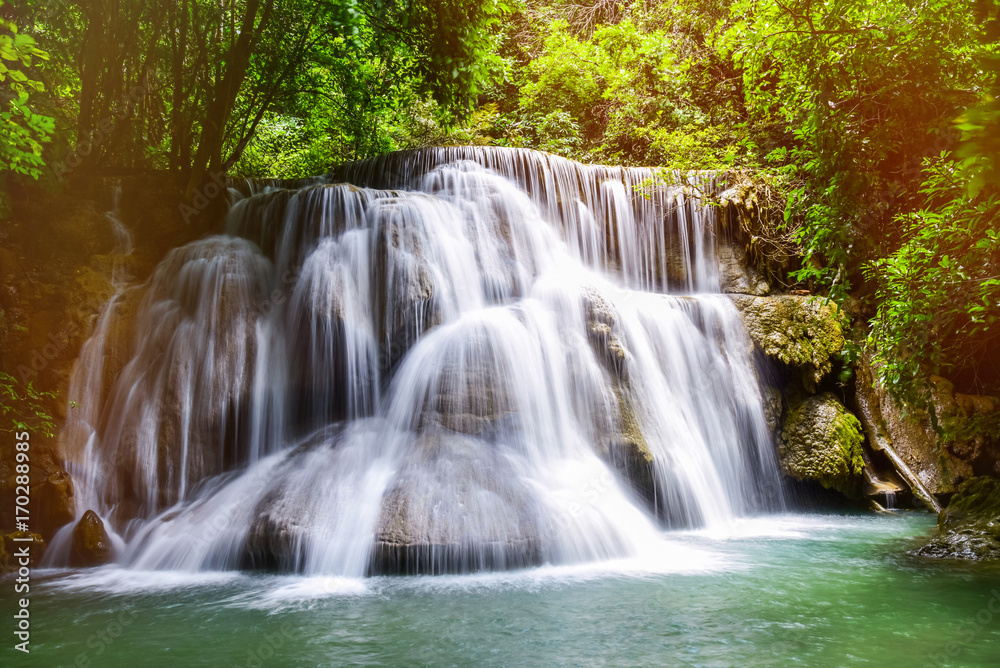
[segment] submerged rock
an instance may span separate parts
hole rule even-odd
[[[732,300],[743,317],[744,323],[754,343],[765,355],[801,371],[803,384],[807,390],[814,391],[816,386],[832,370],[832,357],[841,351],[845,341],[840,322],[840,314],[835,304],[818,297],[785,295],[769,297],[741,295],[731,295]]]
[[[862,450],[863,437],[859,421],[829,392],[790,403],[784,419],[778,449],[780,463],[784,473],[797,480],[818,482],[825,487],[855,498],[860,495],[864,465]]]
[[[959,485],[948,507],[940,512],[938,522],[939,534],[914,552],[918,555],[935,558],[974,560],[1000,560],[1000,480],[984,477],[974,477]]]
[[[529,487],[519,480],[509,460],[492,444],[467,436],[443,430],[434,430],[424,434],[414,443],[406,464],[384,499],[376,533],[371,569],[373,573],[397,574],[432,574],[521,568],[541,563],[541,543],[535,500]]]
[[[88,510],[73,529],[71,551],[71,566],[88,567],[102,565],[108,563],[113,560],[113,545],[101,519],[93,510]]]

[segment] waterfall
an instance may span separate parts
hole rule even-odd
[[[61,434],[84,505],[102,515],[119,538],[118,562],[142,569],[263,569],[330,575],[464,572],[635,557],[656,551],[665,528],[719,527],[780,505],[779,479],[748,338],[729,299],[720,294],[716,214],[698,195],[721,187],[713,175],[673,175],[674,185],[660,183],[651,170],[589,166],[528,150],[458,147],[401,152],[343,166],[325,177],[295,182],[236,183],[226,232],[171,251],[145,284],[126,289],[106,307],[75,369],[73,389],[84,410]]]

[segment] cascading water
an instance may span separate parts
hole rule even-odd
[[[633,557],[656,551],[663,527],[717,526],[777,504],[779,483],[748,341],[733,305],[719,292],[715,215],[690,192],[714,187],[710,177],[688,177],[685,187],[652,186],[650,170],[586,166],[527,150],[448,147],[399,153],[353,164],[294,189],[235,184],[246,196],[233,205],[226,233],[172,251],[145,285],[127,289],[108,305],[77,365],[72,392],[84,409],[62,434],[79,488],[80,513],[91,507],[122,537],[117,561],[148,570],[259,568],[332,575],[462,572]],[[67,558],[66,537],[49,552],[50,565]]]

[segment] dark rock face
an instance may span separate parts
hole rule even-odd
[[[110,539],[99,516],[93,510],[88,510],[74,528],[72,536],[71,562],[74,566],[89,567],[105,564],[113,560],[114,550]]]
[[[1000,561],[1000,480],[984,477],[974,477],[959,485],[948,507],[941,511],[938,521],[939,535],[933,538],[925,545],[914,551],[917,555],[935,558],[987,561]]]
[[[878,381],[875,372],[868,360],[862,358],[857,365],[857,403],[874,449],[891,448],[930,494],[949,494],[955,492],[959,484],[979,473],[994,475],[1000,474],[1000,469],[996,469],[997,453],[981,438],[958,438],[947,440],[942,437],[942,431],[960,432],[969,421],[989,415],[1000,409],[1000,398],[956,393],[954,385],[942,377],[932,375],[923,391],[927,406],[919,407],[907,405],[894,399]]]

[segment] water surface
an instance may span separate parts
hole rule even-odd
[[[89,571],[45,571],[38,575],[32,593],[33,650],[30,657],[15,656],[13,666],[70,666],[83,654],[91,666],[350,666],[354,665],[515,666],[996,666],[1000,662],[1000,568],[922,560],[905,555],[914,538],[932,530],[933,518],[926,514],[900,513],[889,515],[791,515],[743,521],[725,531],[668,533],[656,558],[468,576],[385,577],[362,579],[211,573],[142,572],[112,567]],[[2,587],[3,609],[12,609],[11,586]]]

